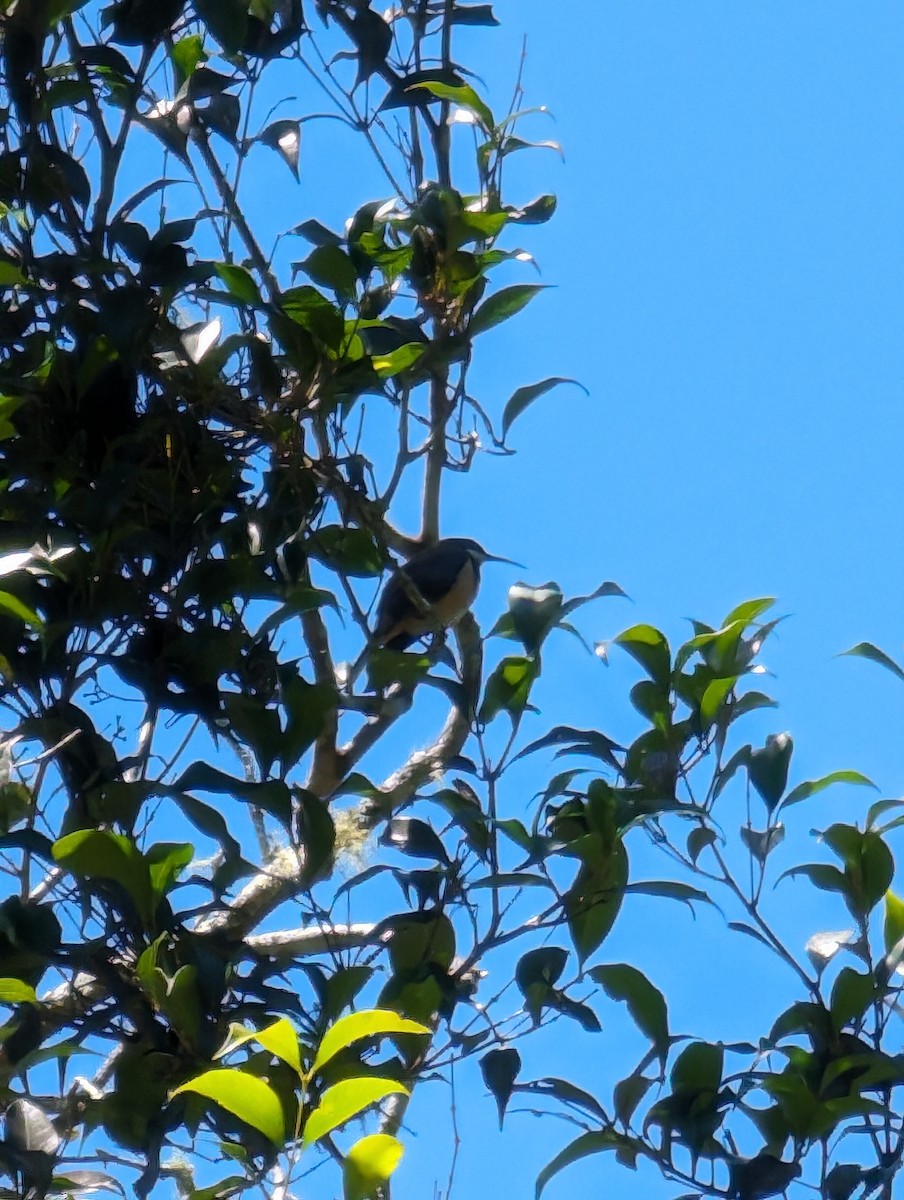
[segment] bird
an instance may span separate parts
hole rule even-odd
[[[417,553],[393,574],[385,586],[378,603],[373,643],[393,651],[402,651],[425,636],[455,624],[470,608],[478,592],[481,565],[490,561],[519,564],[510,559],[488,553],[478,542],[470,538],[453,537],[440,540],[434,545]]]

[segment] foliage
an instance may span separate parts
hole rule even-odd
[[[629,696],[643,727],[623,743],[599,729],[558,726],[528,742],[521,728],[538,703],[547,642],[586,605],[622,595],[615,583],[569,600],[556,584],[515,586],[492,634],[511,647],[486,668],[475,619],[404,655],[368,647],[374,591],[393,560],[439,538],[443,480],[483,452],[504,453],[518,416],[567,377],[518,384],[496,413],[473,394],[468,373],[478,339],[537,299],[513,235],[552,216],[556,199],[506,196],[505,161],[531,144],[515,132],[530,113],[494,114],[452,51],[459,28],[495,25],[490,4],[403,0],[387,14],[344,0],[117,0],[110,4],[5,0],[2,55],[6,107],[0,110],[0,504],[0,699],[4,714],[0,838],[10,889],[0,905],[3,1139],[0,1160],[17,1196],[72,1195],[127,1185],[145,1197],[166,1174],[193,1200],[289,1189],[302,1163],[321,1153],[340,1164],[346,1198],[387,1195],[408,1095],[465,1059],[476,1058],[501,1124],[514,1099],[568,1116],[582,1130],[542,1171],[536,1193],[576,1159],[610,1150],[628,1168],[644,1159],[688,1194],[753,1199],[811,1186],[829,1200],[890,1193],[901,1159],[901,1058],[889,1045],[899,1001],[904,905],[890,890],[894,865],[886,840],[902,801],[875,802],[863,822],[820,830],[820,858],[782,873],[842,897],[852,926],[793,951],[763,901],[788,810],[831,785],[869,784],[852,770],[793,785],[793,740],[784,732],[747,743],[738,730],[774,702],[754,687],[773,602],[750,600],[673,651],[658,628],[636,623],[613,640],[642,673]],[[597,961],[621,908],[638,895],[685,905],[723,905],[730,929],[764,947],[790,975],[799,996],[756,1041],[723,1045],[673,1031],[664,994],[635,964]],[[302,127],[316,115],[264,116],[286,67],[321,86],[345,132],[369,147],[395,199],[362,204],[339,233],[310,216],[267,254],[247,192],[249,175],[273,154],[289,186],[303,176]],[[534,1033],[565,1019],[598,1041],[604,997],[624,1005],[648,1047],[635,1071],[598,1096],[561,1077],[523,1078]],[[422,743],[438,697],[444,715],[426,750],[399,750],[395,730],[413,712]],[[399,498],[416,479],[423,499],[417,537],[397,529]],[[541,779],[528,821],[507,787],[524,770]],[[663,878],[637,878],[637,847],[662,850]],[[378,1106],[372,1132],[352,1139],[344,1125]],[[394,764],[379,784],[364,773],[382,750]],[[852,651],[904,674],[884,653],[863,642]],[[368,681],[340,660],[366,653]],[[204,1156],[218,1164],[218,1178],[195,1180]],[[741,795],[748,810],[737,837],[732,806]],[[578,764],[550,774],[550,756]],[[198,1162],[171,1156],[188,1143]]]

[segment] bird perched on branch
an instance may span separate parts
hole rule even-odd
[[[488,561],[504,562],[519,565],[512,560],[488,553],[475,540],[468,538],[447,538],[416,554],[388,580],[378,604],[374,643],[399,652],[426,635],[451,626],[467,612],[475,598],[479,587],[481,566]]]

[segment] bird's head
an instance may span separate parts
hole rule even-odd
[[[469,538],[449,538],[448,543],[456,545],[462,549],[471,559],[476,566],[480,566],[487,562],[503,562],[523,568],[523,564],[502,556],[492,554],[485,550],[476,540]]]

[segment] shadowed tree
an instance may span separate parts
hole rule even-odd
[[[736,726],[773,702],[753,687],[772,601],[747,601],[673,651],[658,628],[637,623],[613,640],[639,667],[624,739],[565,725],[529,742],[522,717],[542,704],[541,663],[586,604],[623,595],[614,582],[569,599],[556,584],[515,584],[486,644],[470,609],[486,552],[444,521],[444,481],[483,454],[506,453],[517,417],[566,378],[513,382],[506,404],[491,404],[472,387],[471,358],[542,289],[522,276],[530,227],[553,217],[555,197],[508,195],[506,160],[527,148],[532,113],[492,111],[458,53],[463,30],[491,37],[492,6],[447,0],[402,0],[383,14],[360,0],[117,0],[113,4],[4,0],[0,118],[0,706],[0,848],[7,887],[0,903],[0,1100],[5,1118],[0,1164],[16,1197],[171,1188],[198,1200],[254,1193],[285,1198],[310,1161],[333,1160],[347,1198],[388,1195],[409,1095],[476,1058],[481,1082],[468,1100],[505,1114],[511,1099],[567,1117],[580,1131],[543,1171],[536,1191],[576,1159],[611,1149],[625,1167],[644,1163],[689,1196],[889,1196],[901,1161],[899,987],[904,920],[885,834],[900,821],[898,800],[876,802],[863,822],[822,830],[822,859],[787,871],[845,902],[850,930],[814,936],[801,954],[785,942],[782,909],[763,900],[786,809],[831,785],[869,782],[852,770],[788,787],[793,745],[786,733],[747,743]],[[787,972],[800,997],[746,1043],[716,1044],[671,1030],[665,997],[635,964],[596,961],[619,912],[637,894],[693,906],[720,903],[732,930]],[[314,119],[339,121],[341,150],[357,145],[384,194],[358,207],[339,231],[312,214],[281,230],[258,184],[275,164],[288,188],[303,175],[302,128]],[[625,1079],[530,1078],[532,1036],[566,1021],[600,1046],[599,997],[625,1003],[645,1050]],[[344,194],[346,171],[314,163],[307,194]],[[638,847],[662,852],[663,878],[635,878]],[[507,783],[529,769],[535,795],[528,814]],[[728,796],[747,796],[746,822],[721,814]],[[420,497],[417,528],[401,526],[412,495]],[[866,642],[853,651],[904,672]],[[372,1133],[345,1127],[363,1113]]]

